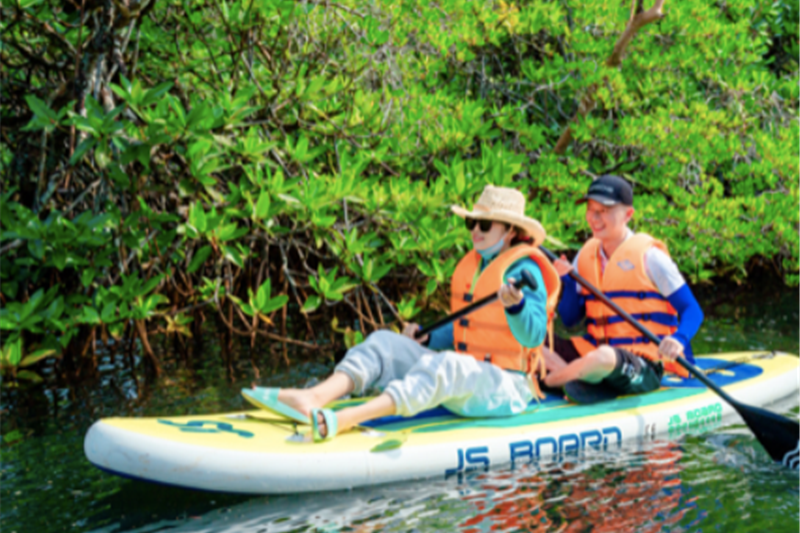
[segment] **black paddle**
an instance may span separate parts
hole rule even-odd
[[[419,330],[415,335],[416,338],[420,338],[425,335],[438,328],[459,319],[492,302],[497,299],[497,292],[485,297],[454,313],[445,317],[438,321]],[[522,270],[522,280],[517,280],[512,284],[515,288],[520,289],[524,286],[528,286],[532,290],[536,292],[538,285],[534,277],[528,271]]]
[[[796,469],[800,460],[800,424],[796,421],[761,408],[742,404],[734,399],[721,389],[700,370],[681,356],[675,360],[700,381],[731,405],[739,414],[772,458],[788,467]],[[652,342],[658,345],[661,340],[620,307],[608,298],[573,269],[569,274],[574,279],[592,294],[638,330]],[[556,256],[544,247],[539,247],[553,263],[557,260]]]

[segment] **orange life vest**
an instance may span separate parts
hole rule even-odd
[[[526,372],[529,376],[537,372],[543,380],[545,373],[542,345],[531,347],[522,346],[513,335],[507,322],[502,303],[497,300],[454,323],[454,346],[456,351],[496,365],[505,369]],[[503,276],[510,266],[526,256],[532,259],[540,268],[547,293],[546,311],[548,319],[547,330],[552,336],[552,321],[557,304],[561,283],[557,272],[545,255],[534,246],[521,244],[507,250],[489,264],[479,275],[473,288],[472,283],[481,264],[481,255],[474,250],[469,252],[457,265],[451,281],[451,312],[455,312],[475,301],[497,292],[503,283]],[[532,384],[537,395],[543,397],[539,389],[537,380],[533,379]]]
[[[639,233],[627,238],[608,259],[605,270],[601,275],[600,240],[592,238],[580,250],[577,267],[578,273],[648,329],[661,339],[677,331],[678,313],[647,276],[644,265],[644,255],[653,245],[669,255],[664,243],[646,234]],[[571,341],[582,357],[604,343],[617,348],[624,348],[638,355],[654,361],[659,361],[658,346],[654,345],[635,328],[581,286],[581,292],[586,298],[586,312],[587,334],[582,337],[573,337]],[[689,373],[676,363],[665,363],[665,370],[686,377]]]

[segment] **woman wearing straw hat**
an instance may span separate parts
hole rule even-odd
[[[420,326],[409,323],[401,334],[383,330],[372,333],[363,343],[350,349],[329,378],[310,389],[268,389],[242,390],[246,399],[259,407],[302,423],[311,423],[313,440],[324,441],[367,420],[395,414],[408,417],[440,405],[461,416],[474,417],[510,416],[522,412],[535,395],[541,396],[534,373],[544,377],[543,342],[551,324],[560,286],[558,273],[537,247],[545,239],[545,231],[539,222],[524,215],[525,197],[515,189],[487,185],[472,211],[453,205],[453,212],[464,219],[472,237],[473,248],[458,264],[451,281],[451,311],[455,312],[477,299],[497,293],[498,300],[419,339],[414,337]],[[360,394],[372,386],[376,386],[384,392],[371,401],[335,412],[321,407],[346,394]],[[537,280],[537,289],[516,289],[511,283],[520,278],[524,269]]]

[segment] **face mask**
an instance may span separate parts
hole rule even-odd
[[[505,239],[508,235],[508,231],[497,243],[485,249],[481,250],[477,250],[478,252],[484,260],[488,260],[494,257],[501,250],[505,243]]]

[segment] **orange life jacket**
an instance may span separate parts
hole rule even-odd
[[[497,300],[454,323],[454,343],[456,351],[510,370],[521,371],[529,375],[538,372],[543,380],[545,373],[544,360],[542,356],[542,345],[531,347],[522,346],[513,335],[507,322],[502,303]],[[469,252],[457,265],[451,281],[451,312],[455,312],[475,301],[497,292],[503,283],[503,276],[510,266],[524,257],[530,257],[540,268],[547,293],[546,309],[548,320],[547,326],[548,334],[552,335],[552,321],[557,304],[561,283],[557,272],[545,255],[534,246],[522,244],[508,249],[490,263],[480,274],[473,288],[475,276],[481,264],[481,255],[474,250]],[[544,397],[538,387],[538,380],[532,379],[532,385],[538,397]]]
[[[608,259],[605,270],[601,275],[600,239],[591,238],[580,250],[577,268],[578,273],[648,329],[660,338],[670,335],[677,330],[678,313],[647,276],[644,265],[644,255],[653,245],[669,255],[664,243],[646,234],[638,233],[626,239]],[[581,286],[581,293],[586,296],[586,310],[587,334],[582,337],[573,337],[571,341],[582,357],[604,343],[617,348],[624,348],[638,355],[654,361],[660,361],[658,347],[652,343],[635,328]],[[688,372],[676,363],[665,363],[665,370],[684,377],[688,376]]]

